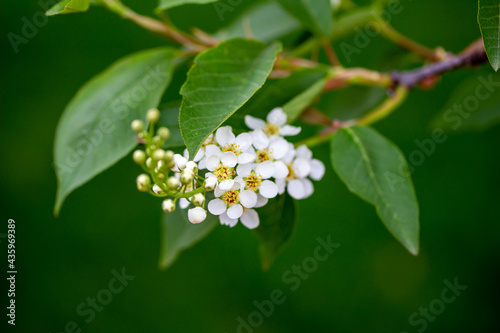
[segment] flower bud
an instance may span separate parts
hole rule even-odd
[[[138,190],[142,192],[147,192],[150,190],[151,186],[151,180],[148,174],[142,174],[138,176],[136,180]]]
[[[191,201],[195,206],[199,206],[200,207],[204,205],[205,201],[205,197],[202,193],[198,193],[193,196]]]
[[[199,172],[198,171],[198,167],[197,163],[196,163],[193,161],[188,161],[186,165],[186,169],[192,170],[195,173]]]
[[[188,212],[188,218],[191,223],[196,224],[201,223],[206,219],[207,215],[206,211],[202,208],[200,207],[195,207],[197,208],[189,209]]]
[[[167,185],[168,189],[173,190],[177,189],[180,185],[180,182],[176,177],[172,176],[173,177],[169,177],[167,181]]]
[[[175,166],[177,167],[179,171],[185,169],[186,165],[188,161],[186,158],[179,154],[174,154],[173,158]]]
[[[210,177],[205,179],[204,188],[209,191],[210,191],[214,190],[217,184],[217,179],[214,177]]]
[[[139,120],[135,120],[131,122],[131,127],[134,132],[139,133],[143,131],[144,129],[144,125],[143,121]]]
[[[157,136],[154,136],[152,140],[153,144],[157,145],[158,146],[162,146],[163,140],[160,136],[156,135]]]
[[[166,152],[162,149],[157,149],[153,154],[153,159],[157,161],[159,161],[163,160],[166,156]]]
[[[158,179],[162,181],[164,180],[166,176],[165,175],[164,173],[159,173],[158,175]]]
[[[134,162],[140,165],[144,164],[146,160],[146,155],[144,151],[140,150],[135,150],[133,154],[133,158]]]
[[[188,169],[185,169],[181,174],[180,179],[182,184],[186,185],[191,183],[194,179],[194,172]]]
[[[158,194],[159,195],[164,195],[165,193],[161,188],[161,187],[156,184],[154,184],[152,189],[154,193]]]
[[[175,204],[172,199],[167,199],[162,202],[162,209],[167,213],[172,213],[174,210],[175,212]]]
[[[156,162],[150,157],[148,158],[147,158],[145,163],[147,168],[152,169],[156,167]]]
[[[170,138],[170,130],[166,127],[159,127],[157,131],[157,135],[162,139],[166,141],[167,140]]]
[[[167,164],[171,162],[172,161],[174,156],[174,152],[170,150],[169,150],[167,151],[166,152],[165,159],[164,159],[167,163]]]
[[[151,108],[147,113],[147,114],[146,118],[149,123],[154,124],[158,122],[160,118],[160,111],[156,108]]]

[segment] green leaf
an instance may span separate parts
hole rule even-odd
[[[77,93],[65,109],[57,128],[54,149],[54,164],[59,183],[55,206],[55,215],[57,215],[65,198],[74,190],[127,155],[137,144],[136,136],[129,126],[133,119],[144,119],[148,109],[157,106],[170,80],[177,51],[169,48],[160,48],[139,52],[125,57],[85,84]]]
[[[163,10],[187,4],[205,4],[212,3],[217,1],[219,0],[159,0],[158,10]]]
[[[207,137],[246,102],[263,85],[272,69],[277,54],[281,49],[280,45],[276,43],[268,45],[255,41],[240,39],[234,39],[220,44],[216,47],[202,53],[196,57],[194,66],[190,69],[187,80],[181,90],[183,97],[180,114],[180,127],[185,142],[191,156],[193,156]]]
[[[302,22],[302,24],[311,30],[321,35],[329,36],[332,30],[332,9],[330,0],[277,0],[285,9]]]
[[[500,67],[500,0],[479,0],[478,20],[486,52],[493,68],[496,72]]]
[[[193,246],[207,236],[218,224],[218,217],[210,214],[207,215],[207,219],[202,223],[198,224],[193,224],[189,222],[186,210],[178,208],[172,213],[163,215],[162,222],[162,235],[161,233],[162,242],[159,263],[160,269],[168,269],[176,260],[181,252]]]
[[[307,89],[283,106],[283,111],[287,114],[289,123],[293,122],[300,116],[303,111],[313,103],[314,99],[320,95],[327,81],[327,78],[323,78]]]
[[[287,244],[292,237],[296,228],[296,212],[295,201],[288,195],[282,195],[272,200],[268,204],[259,210],[260,224],[255,232],[260,241],[259,250],[261,261],[262,269],[267,271],[273,263],[276,257]]]
[[[371,128],[356,126],[357,127],[343,128],[339,129],[334,136],[331,143],[331,155],[334,168],[342,180],[351,191],[376,207],[379,216],[385,225],[398,241],[402,243],[412,254],[417,255],[419,251],[419,208],[407,164],[403,154],[396,146]]]
[[[479,131],[487,129],[492,126],[500,123],[500,95],[498,91],[500,84],[500,75],[491,73],[491,69],[485,67],[479,73],[475,72],[472,76],[468,77],[458,84],[453,93],[449,96],[448,101],[443,109],[432,122],[432,127],[446,130],[465,131]]]
[[[259,3],[239,17],[228,26],[222,29],[216,33],[215,37],[224,40],[241,37],[242,38],[246,37],[258,40],[264,42],[271,42],[301,28],[300,22],[292,16],[279,5],[274,2],[266,2],[264,3]]]
[[[63,0],[56,4],[46,12],[46,16],[51,16],[61,14],[75,13],[79,12],[83,12],[87,11],[90,5],[90,0]]]

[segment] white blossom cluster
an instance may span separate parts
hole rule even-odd
[[[320,160],[313,159],[312,152],[305,146],[295,147],[283,137],[297,135],[302,129],[287,124],[287,116],[281,108],[276,108],[269,113],[265,121],[251,116],[245,116],[245,123],[252,131],[235,135],[230,126],[220,127],[214,135],[210,135],[195,156],[194,161],[200,170],[206,170],[204,185],[206,190],[213,190],[215,198],[208,202],[208,212],[219,217],[221,224],[233,227],[240,221],[246,228],[253,229],[259,226],[259,216],[255,209],[266,205],[269,200],[286,191],[295,199],[304,199],[310,196],[314,189],[311,180],[319,180],[324,176],[325,166]],[[191,202],[198,206],[189,210],[188,214],[189,220],[193,223],[203,222],[206,217],[206,211],[193,201],[195,197],[188,199],[181,199],[180,204],[181,208],[187,208]],[[188,156],[187,150],[183,156],[175,154],[173,170],[177,172],[188,169]],[[189,169],[195,169],[195,163]]]

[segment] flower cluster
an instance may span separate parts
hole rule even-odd
[[[319,180],[324,176],[325,168],[322,162],[313,158],[312,153],[306,146],[296,147],[284,138],[299,134],[302,129],[287,124],[287,116],[281,108],[276,108],[269,113],[265,121],[251,116],[245,116],[245,122],[251,131],[236,135],[230,126],[222,126],[213,134],[209,136],[191,162],[187,150],[181,155],[169,151],[163,153],[157,148],[152,154],[153,161],[145,164],[156,183],[151,190],[155,196],[173,196],[174,200],[168,199],[163,202],[163,211],[172,212],[178,199],[180,207],[184,209],[194,205],[188,212],[188,218],[193,223],[201,223],[206,217],[204,192],[213,191],[214,198],[208,202],[207,207],[210,213],[219,217],[221,224],[233,227],[240,221],[246,228],[253,229],[259,226],[259,216],[256,209],[267,204],[269,200],[287,191],[290,196],[296,199],[305,199],[313,193],[313,185],[310,179]],[[174,176],[167,177],[169,171],[175,172]],[[142,179],[138,184],[142,183],[147,175],[141,175]],[[163,159],[164,155],[168,155],[171,159]],[[146,151],[152,149],[147,143]],[[204,174],[204,179],[197,173]]]

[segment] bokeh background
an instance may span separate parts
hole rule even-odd
[[[63,332],[68,321],[75,321],[84,332],[236,332],[238,316],[245,318],[256,309],[252,302],[268,299],[272,289],[282,289],[287,299],[255,332],[418,332],[409,322],[410,315],[440,296],[446,278],[469,287],[427,327],[426,332],[494,332],[498,330],[500,264],[500,193],[500,130],[496,126],[481,132],[449,133],[449,138],[413,172],[413,177],[421,210],[421,254],[414,258],[390,236],[377,217],[374,209],[350,193],[330,168],[327,146],[318,148],[313,152],[327,164],[327,175],[316,186],[315,196],[299,203],[299,223],[295,237],[268,272],[261,272],[255,236],[242,226],[232,229],[219,227],[206,239],[182,255],[179,261],[168,271],[157,270],[160,241],[160,217],[159,200],[135,191],[135,178],[139,170],[128,157],[69,196],[58,219],[52,213],[57,182],[52,167],[52,148],[56,125],[65,106],[81,85],[119,58],[132,52],[164,44],[162,40],[100,8],[92,8],[87,14],[55,16],[16,54],[7,40],[7,32],[21,33],[23,16],[30,19],[41,10],[36,1],[6,0],[1,2],[0,171],[2,224],[0,233],[6,233],[7,218],[15,218],[17,227],[17,332]],[[401,0],[405,10],[393,18],[392,24],[402,32],[431,47],[439,46],[457,52],[480,36],[476,20],[477,0]],[[416,90],[398,111],[375,127],[398,145],[407,156],[417,148],[413,140],[429,138],[432,128],[428,125],[446,103],[457,84],[468,76],[477,75],[477,70],[466,69],[449,74],[431,91]],[[312,254],[318,237],[328,236],[342,246],[293,292],[282,280],[283,273]],[[136,278],[88,324],[75,312],[78,305],[108,286],[113,270],[123,269]],[[171,17],[181,27],[197,26],[212,31],[227,23],[253,2],[244,0],[221,22],[213,6],[188,6],[172,10]],[[353,58],[352,64],[377,69],[394,68],[405,53],[382,38],[373,38],[369,46]],[[331,96],[322,103],[330,110],[355,108],[362,100],[356,93]],[[141,13],[152,13],[156,0],[125,2]],[[1,257],[6,259],[6,241],[0,238]],[[7,261],[2,258],[1,272],[5,274]],[[8,304],[2,289],[2,308]],[[176,77],[178,87],[184,78]],[[344,39],[352,44],[353,35]]]

